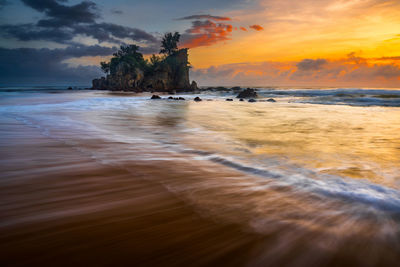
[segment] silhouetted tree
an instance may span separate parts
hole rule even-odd
[[[108,70],[111,74],[115,74],[117,70],[117,65],[119,68],[123,68],[125,72],[129,72],[135,68],[144,69],[147,65],[144,59],[142,54],[138,51],[140,46],[134,45],[129,45],[125,46],[121,45],[119,50],[114,54],[109,63],[105,62],[101,63],[101,67],[104,72],[108,73]]]
[[[180,39],[180,34],[177,32],[173,33],[175,34],[170,33],[166,33],[163,38],[160,53],[171,55],[177,51],[178,49],[178,43]]]
[[[110,71],[110,63],[104,62],[100,62],[101,68],[104,73],[108,74]]]

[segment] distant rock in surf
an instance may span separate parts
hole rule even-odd
[[[194,100],[194,101],[198,102],[203,100],[199,97],[195,97]]]
[[[258,102],[254,99],[249,99],[248,102]]]
[[[242,88],[237,86],[233,87],[229,89],[235,92],[239,92],[238,91],[242,90]]]
[[[157,95],[152,95],[151,99],[161,99],[161,97]]]
[[[275,102],[277,101],[272,98],[270,98],[266,101],[269,102]]]
[[[229,98],[227,99],[225,100],[227,101],[232,101],[234,100]]]
[[[258,96],[255,90],[256,89],[248,88],[238,94],[236,98],[257,98]]]

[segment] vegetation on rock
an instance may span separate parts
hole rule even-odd
[[[140,47],[136,45],[121,46],[119,50],[115,53],[109,62],[100,62],[101,70],[108,76],[102,78],[93,80],[93,89],[120,90],[149,91],[170,91],[174,90],[181,91],[192,91],[197,89],[197,85],[194,81],[190,85],[189,78],[188,48],[178,49],[178,43],[180,39],[180,34],[176,31],[174,34],[170,33],[165,34],[161,42],[161,48],[160,52],[162,55],[153,55],[148,59],[144,59],[143,55],[139,52]]]

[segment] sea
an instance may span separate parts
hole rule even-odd
[[[70,265],[93,264],[97,265],[130,264],[140,266],[208,266],[213,265],[244,266],[397,266],[400,262],[400,89],[370,88],[321,88],[259,87],[257,102],[239,101],[233,92],[202,91],[194,94],[178,94],[186,100],[168,100],[169,94],[160,94],[162,99],[150,100],[151,94],[73,89],[68,91],[67,86],[0,86],[0,215],[0,264],[4,266],[45,264]],[[192,101],[197,95],[202,101]]]

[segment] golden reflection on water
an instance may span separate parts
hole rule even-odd
[[[210,160],[198,159],[198,154],[182,153],[176,146],[242,159],[262,165],[265,156],[278,158],[282,168],[286,161],[297,165],[292,174],[296,175],[302,167],[355,178],[367,178],[374,182],[396,186],[399,163],[397,156],[398,148],[399,111],[391,108],[366,108],[279,103],[230,103],[219,100],[196,103],[192,101],[131,101],[124,96],[95,99],[89,94],[86,110],[81,110],[82,102],[42,107],[29,106],[29,114],[24,109],[5,112],[0,121],[1,189],[0,204],[0,262],[32,266],[53,264],[68,265],[208,266],[213,265],[244,266],[395,266],[400,257],[398,195],[381,188],[362,187],[361,183],[350,184],[341,179],[332,181],[341,185],[339,195],[329,195],[329,183],[320,183],[313,187],[309,178],[285,184],[286,176],[275,179],[262,178]],[[44,97],[40,101],[44,103],[53,101]]]
[[[187,117],[188,121],[194,126],[199,125],[205,129],[221,134],[244,143],[251,152],[250,157],[265,154],[284,158],[295,164],[326,173],[354,178],[365,178],[377,183],[400,187],[400,112],[399,108],[377,107],[360,107],[329,105],[318,105],[283,103],[255,103],[251,105],[247,103],[227,103],[219,101],[203,103],[199,105],[190,105]],[[209,142],[196,142],[197,146],[202,149],[214,149]],[[213,142],[212,146],[218,145]]]

